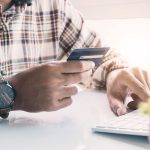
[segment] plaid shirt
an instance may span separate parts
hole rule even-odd
[[[5,70],[8,77],[18,73],[29,68],[36,66],[37,64],[41,64],[57,60],[66,60],[69,55],[73,49],[77,48],[90,47],[101,47],[99,36],[94,32],[88,29],[84,20],[82,16],[71,4],[69,0],[33,0],[32,6],[27,7],[21,12],[16,11],[16,6],[12,6],[5,12],[1,13],[0,18],[0,70]],[[103,62],[100,66],[96,71],[94,75],[94,80],[97,80],[101,87],[105,86],[106,77],[109,72],[115,69],[126,67],[126,63],[124,61],[114,50],[110,50],[109,52],[105,54],[103,58]]]

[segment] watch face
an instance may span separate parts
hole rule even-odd
[[[15,95],[15,93],[13,89],[9,84],[10,83],[4,82],[0,84],[0,107],[1,109],[6,108],[11,106],[14,101]]]

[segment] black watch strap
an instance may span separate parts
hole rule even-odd
[[[15,91],[12,86],[8,83],[9,82],[5,80],[4,75],[5,75],[4,72],[0,71],[0,117],[2,117],[4,119],[8,117],[9,113],[12,109],[14,103],[15,97],[16,96]]]
[[[5,108],[7,109],[1,109],[0,112],[0,117],[4,119],[5,119],[9,116],[9,112],[12,110],[9,108]]]

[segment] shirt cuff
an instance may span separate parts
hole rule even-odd
[[[106,89],[106,83],[107,77],[110,72],[115,70],[118,69],[128,68],[129,65],[128,64],[127,60],[124,58],[115,50],[110,49],[104,56],[102,62],[102,64],[97,68],[96,69],[93,75],[93,80],[92,87],[100,89]]]

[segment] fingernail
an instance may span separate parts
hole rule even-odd
[[[118,108],[117,111],[118,116],[125,115],[127,112],[126,108]]]

